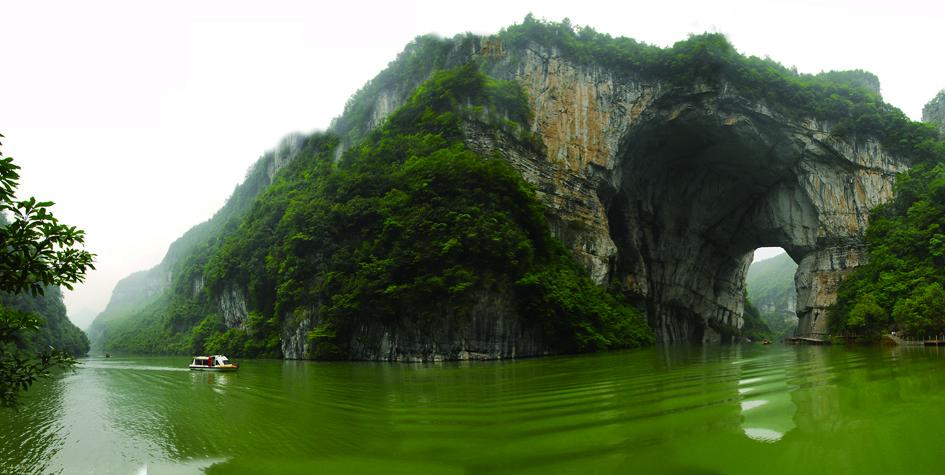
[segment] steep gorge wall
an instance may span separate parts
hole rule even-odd
[[[256,196],[272,183],[278,171],[285,167],[296,157],[305,138],[302,134],[294,133],[283,138],[274,149],[263,154],[248,171],[245,181],[239,185],[225,205],[209,220],[194,226],[170,245],[162,261],[150,269],[133,273],[120,280],[116,285],[105,309],[97,316],[88,329],[89,336],[92,346],[97,349],[102,344],[109,327],[119,322],[143,318],[141,312],[149,305],[169,292],[174,281],[182,272],[182,268],[209,239],[215,239],[221,228],[231,219],[239,219],[242,213],[249,208]],[[241,289],[235,289],[233,294],[216,297],[216,304],[231,326],[237,327],[242,325],[246,318],[245,301]],[[188,282],[192,288],[192,295],[198,295],[203,289],[203,276]],[[238,307],[242,300],[242,314],[234,313]]]
[[[904,159],[889,155],[870,137],[847,141],[831,134],[831,124],[808,118],[788,118],[743,95],[733,84],[710,85],[696,82],[682,87],[639,78],[598,65],[578,64],[554,48],[536,44],[511,50],[495,39],[466,36],[454,41],[429,40],[438,57],[422,58],[430,51],[415,49],[404,52],[405,61],[425,61],[429,68],[394,80],[387,70],[364,89],[368,102],[357,102],[332,128],[343,138],[337,154],[403,104],[433,68],[450,68],[474,59],[493,77],[517,81],[527,93],[533,117],[532,131],[543,139],[544,150],[540,153],[508,136],[472,123],[465,125],[466,145],[485,156],[498,156],[510,162],[535,189],[546,208],[552,231],[571,251],[598,284],[619,287],[641,304],[662,342],[720,341],[741,325],[745,275],[755,247],[783,246],[800,265],[796,279],[799,334],[826,332],[825,310],[835,299],[838,282],[865,258],[863,239],[870,209],[890,198],[896,173],[908,168]],[[351,346],[354,359],[417,360],[496,358],[547,353],[546,348],[521,328],[507,296],[483,294],[471,318],[460,326],[447,317],[434,328],[409,321],[395,331],[378,327],[362,327]],[[237,216],[292,158],[302,140],[297,137],[259,161],[242,194],[227,204],[226,220]],[[309,353],[307,334],[319,324],[317,307],[299,315],[287,316],[280,336],[285,358],[303,358]],[[248,317],[247,290],[234,283],[209,298],[229,328],[244,328]],[[195,297],[204,290],[201,277],[188,283]]]
[[[578,65],[553,49],[534,44],[524,50],[508,51],[492,39],[482,40],[474,50],[492,76],[518,81],[528,93],[534,117],[532,129],[544,139],[545,155],[522,154],[486,133],[468,132],[468,143],[479,152],[506,157],[536,187],[547,209],[554,233],[570,248],[599,284],[614,282],[642,300],[662,341],[718,341],[740,325],[745,276],[753,249],[764,246],[783,246],[799,264],[796,280],[799,334],[826,333],[825,309],[835,301],[838,282],[865,259],[864,236],[870,209],[891,198],[895,175],[909,166],[903,158],[888,155],[874,139],[845,140],[831,134],[831,124],[809,119],[790,119],[746,98],[731,84],[676,87],[619,75],[603,67]],[[398,102],[388,94],[379,110],[391,110]]]
[[[583,222],[577,237],[562,236],[577,254],[584,255],[593,275],[619,280],[626,289],[645,298],[650,319],[663,341],[714,341],[726,327],[740,327],[744,279],[753,249],[764,246],[783,246],[800,264],[796,279],[801,334],[826,332],[825,308],[835,301],[838,282],[865,258],[864,237],[870,209],[891,198],[896,173],[908,168],[904,160],[886,154],[874,140],[848,142],[830,134],[830,125],[813,120],[791,120],[743,97],[734,86],[694,84],[686,88],[667,88],[658,83],[618,77],[602,68],[576,66],[553,51],[535,47],[508,61],[521,66],[509,69],[530,95],[536,120],[534,126],[547,146],[546,162],[557,180],[537,185],[554,189],[546,201],[559,219]],[[563,202],[580,203],[577,213],[559,205]]]

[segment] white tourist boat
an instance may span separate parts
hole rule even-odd
[[[230,362],[225,355],[211,355],[209,356],[195,356],[192,363],[188,366],[192,370],[215,371],[235,371],[238,369],[238,365]]]

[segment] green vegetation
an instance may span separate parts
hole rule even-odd
[[[521,25],[514,25],[497,35],[506,45],[521,48],[533,43],[554,47],[578,63],[600,65],[630,77],[646,81],[658,81],[669,87],[689,87],[696,83],[736,89],[740,97],[762,102],[770,109],[791,118],[814,118],[827,122],[835,135],[854,140],[871,137],[878,139],[887,151],[911,161],[916,167],[899,177],[895,201],[874,211],[868,234],[870,263],[856,271],[841,285],[838,302],[831,312],[832,331],[874,336],[885,328],[898,328],[916,336],[945,333],[945,314],[937,303],[945,280],[945,230],[945,168],[945,146],[935,125],[910,121],[900,110],[883,102],[877,92],[879,83],[872,74],[861,71],[831,72],[816,75],[800,74],[771,60],[740,55],[720,34],[694,35],[670,48],[660,48],[640,43],[628,38],[615,38],[586,27],[576,29],[566,20],[560,23],[538,21],[529,15]]]
[[[368,325],[394,326],[443,318],[464,319],[483,295],[499,295],[514,299],[527,324],[535,327],[544,340],[559,351],[586,351],[642,345],[653,339],[638,309],[593,284],[551,235],[542,208],[529,185],[503,160],[480,156],[463,145],[462,126],[475,123],[494,134],[503,134],[528,146],[538,146],[526,127],[530,119],[525,95],[515,83],[492,80],[472,64],[437,72],[417,89],[407,103],[336,161],[333,155],[340,139],[332,133],[309,136],[298,155],[256,200],[242,221],[225,225],[219,238],[210,240],[183,263],[171,293],[144,311],[146,325],[117,326],[108,332],[108,348],[128,351],[196,353],[224,351],[234,356],[279,356],[282,326],[316,315],[319,324],[308,335],[316,359],[344,358],[356,329]],[[228,328],[209,297],[225,294],[232,288],[245,289],[249,317],[243,328]],[[203,279],[205,288],[194,295],[192,282]]]
[[[72,284],[83,280],[86,270],[95,268],[92,263],[94,255],[77,248],[84,243],[84,232],[74,227],[62,224],[48,211],[53,202],[40,202],[33,198],[21,201],[15,199],[19,167],[0,153],[0,215],[3,221],[0,225],[0,242],[4,250],[0,255],[0,291],[3,295],[0,311],[0,406],[15,407],[18,403],[20,392],[26,390],[38,379],[49,375],[49,371],[55,367],[69,367],[75,363],[67,351],[81,352],[87,349],[87,342],[77,336],[75,327],[63,328],[57,315],[47,313],[47,322],[33,312],[61,302],[56,286],[64,286],[70,289]],[[41,299],[51,287],[56,289],[49,299]],[[46,343],[58,343],[60,348],[45,347],[35,348]],[[62,342],[51,341],[57,337],[63,337],[68,341]],[[6,212],[13,218],[7,221]]]
[[[471,41],[474,36],[467,34],[450,40],[431,35],[419,36],[412,42],[380,73],[355,93],[346,103],[343,114],[332,122],[331,130],[345,141],[356,141],[368,133],[375,124],[371,122],[375,102],[381,91],[396,91],[408,94],[428,78],[431,72],[435,70],[448,68],[448,60],[449,52],[460,43]]]
[[[945,133],[945,89],[943,89],[930,101],[923,107],[922,120],[935,126],[942,132]]]
[[[762,317],[759,311],[751,302],[746,295],[742,326],[740,329],[740,336],[755,342],[761,341],[766,339],[770,340],[774,338],[774,334]]]
[[[133,273],[118,283],[108,306],[93,322],[88,331],[96,350],[150,354],[179,353],[202,352],[202,339],[197,346],[177,333],[189,331],[198,320],[218,310],[205,302],[199,303],[192,298],[194,281],[202,276],[207,256],[218,248],[220,236],[236,229],[261,192],[271,184],[268,172],[279,153],[284,161],[298,154],[305,140],[302,135],[292,134],[283,139],[276,150],[265,153],[248,171],[244,180],[234,191],[223,207],[209,220],[193,227],[171,244],[162,262],[150,270]],[[223,328],[223,322],[221,317],[217,323]]]
[[[419,36],[390,66],[355,94],[329,132],[299,139],[294,159],[270,181],[262,159],[220,212],[182,237],[151,277],[174,276],[167,289],[116,308],[92,325],[98,340],[109,350],[150,353],[198,353],[223,350],[234,356],[279,356],[282,329],[306,318],[319,322],[308,334],[318,358],[343,358],[354,324],[392,324],[406,319],[463,318],[483,295],[497,295],[513,301],[549,342],[569,352],[643,343],[651,338],[636,310],[617,297],[592,286],[548,232],[541,209],[529,187],[503,161],[479,156],[464,145],[461,132],[471,124],[533,148],[542,145],[530,132],[527,99],[517,86],[483,76],[475,64],[465,64],[478,39],[468,34],[449,39]],[[913,122],[879,97],[877,77],[861,70],[802,75],[769,59],[741,56],[721,34],[695,35],[664,49],[569,24],[538,21],[529,15],[522,24],[507,28],[489,40],[512,57],[484,54],[477,58],[485,68],[502,67],[535,43],[555,49],[575,62],[607,68],[623,76],[686,92],[695,85],[725,89],[724,99],[756,101],[776,113],[792,119],[818,119],[837,135],[854,141],[875,137],[889,151],[931,170],[945,152],[934,126]],[[244,290],[249,317],[237,328],[224,321],[217,299]],[[377,106],[381,93],[411,99],[380,125]],[[788,324],[762,317],[775,334],[786,333]],[[895,314],[889,302],[875,298],[889,319]],[[880,317],[861,306],[865,326]],[[904,305],[899,315],[912,312]]]
[[[770,59],[743,56],[720,34],[693,35],[669,48],[661,48],[641,43],[626,37],[615,38],[586,27],[576,28],[567,20],[559,23],[539,21],[529,14],[522,24],[512,26],[499,33],[498,38],[509,47],[522,49],[533,43],[555,48],[578,63],[599,65],[633,78],[664,83],[671,87],[679,86],[688,87],[698,83],[736,89],[741,97],[763,102],[771,109],[792,118],[811,117],[830,122],[832,133],[847,137],[877,137],[888,151],[908,158],[917,163],[935,161],[944,151],[934,126],[912,121],[900,110],[884,102],[874,89],[878,82],[872,74],[860,71],[830,72],[816,75],[800,74]]]
[[[87,336],[68,319],[61,291],[58,287],[49,287],[44,290],[43,295],[34,296],[27,294],[6,294],[0,295],[0,304],[14,311],[25,313],[39,318],[40,322],[37,330],[23,335],[24,339],[24,347],[36,353],[40,353],[52,347],[71,356],[82,356],[87,354],[89,350],[89,342]]]
[[[869,337],[877,337],[884,330],[895,329],[915,337],[945,334],[945,198],[945,162],[935,165],[920,165],[901,175],[897,181],[894,200],[873,211],[867,235],[869,263],[856,269],[841,285],[838,294],[838,301],[831,310],[831,331],[839,333],[854,333]]]
[[[765,323],[770,330],[772,339],[779,340],[787,336],[792,336],[796,328],[797,319],[793,309],[796,299],[796,293],[794,280],[797,264],[786,252],[773,257],[752,263],[746,276],[747,298],[755,307],[758,311],[760,319]]]

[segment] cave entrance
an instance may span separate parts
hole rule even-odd
[[[798,265],[782,247],[763,247],[755,250],[746,277],[746,288],[747,298],[741,335],[757,340],[763,330],[758,321],[768,328],[775,342],[795,335],[798,321],[796,310],[797,297],[795,278]],[[754,307],[754,316],[749,308]]]
[[[795,336],[822,337],[828,333],[828,308],[835,302],[837,289],[844,277],[867,257],[864,237],[870,210],[891,197],[896,170],[905,170],[906,164],[884,153],[878,143],[867,141],[848,142],[829,133],[829,128],[812,120],[793,120],[746,101],[724,87],[720,90],[701,88],[685,91],[673,89],[643,108],[626,111],[633,118],[620,133],[612,160],[593,161],[590,176],[605,215],[611,246],[598,245],[599,234],[580,241],[576,250],[615,249],[608,257],[609,270],[604,277],[644,304],[649,321],[661,343],[732,342],[742,322],[746,274],[757,248],[781,247],[798,266],[794,276],[798,324]],[[556,207],[580,209],[582,202],[562,200]]]
[[[745,277],[757,248],[780,247],[798,264],[816,256],[820,215],[805,188],[807,172],[803,164],[810,147],[794,139],[790,131],[762,117],[747,117],[733,113],[720,113],[717,104],[699,108],[670,107],[645,121],[628,134],[621,147],[624,155],[601,198],[607,209],[610,233],[618,252],[612,275],[631,293],[642,296],[650,322],[661,342],[733,342],[739,333],[744,311]],[[811,287],[812,273],[799,271],[796,278],[798,295]]]

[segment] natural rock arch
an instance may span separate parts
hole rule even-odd
[[[548,207],[553,229],[600,283],[615,281],[641,300],[662,342],[721,341],[742,323],[744,278],[754,249],[764,246],[783,247],[799,265],[795,278],[800,335],[827,332],[826,307],[835,301],[838,282],[865,258],[864,236],[870,209],[890,198],[896,173],[907,168],[905,161],[887,154],[874,139],[844,140],[831,134],[829,125],[810,118],[788,118],[746,98],[730,85],[664,88],[660,83],[623,78],[604,68],[576,65],[554,51],[536,47],[493,63],[493,75],[518,80],[528,92],[535,119],[532,128],[546,143],[545,156],[535,156],[470,134],[474,148],[497,150],[535,184]]]
[[[615,196],[602,202],[608,213],[610,234],[618,246],[616,274],[645,280],[647,312],[662,341],[709,341],[722,338],[730,330],[740,326],[745,276],[754,249],[765,246],[783,247],[799,265],[795,279],[798,293],[799,334],[826,333],[825,307],[834,302],[838,281],[864,258],[863,237],[870,209],[890,196],[895,167],[874,144],[853,146],[835,139],[811,122],[797,123],[770,114],[736,97],[707,93],[678,96],[652,106],[625,137],[616,166],[608,175]]]
[[[896,174],[909,168],[904,158],[887,154],[873,137],[840,138],[831,133],[831,125],[809,117],[787,117],[747,98],[732,84],[669,86],[657,80],[644,80],[597,65],[576,64],[556,49],[534,43],[523,49],[488,48],[492,40],[479,38],[463,48],[452,50],[445,64],[460,64],[473,55],[493,77],[517,81],[527,91],[533,115],[532,131],[541,137],[546,150],[539,154],[514,139],[467,123],[466,143],[484,156],[499,156],[512,163],[536,189],[548,212],[550,226],[597,283],[619,286],[645,306],[650,322],[663,342],[724,341],[741,323],[745,275],[754,249],[765,246],[783,247],[799,265],[795,277],[800,336],[827,332],[826,308],[835,301],[838,282],[865,259],[864,237],[870,210],[891,198]],[[382,90],[372,107],[375,124],[408,96]]]

